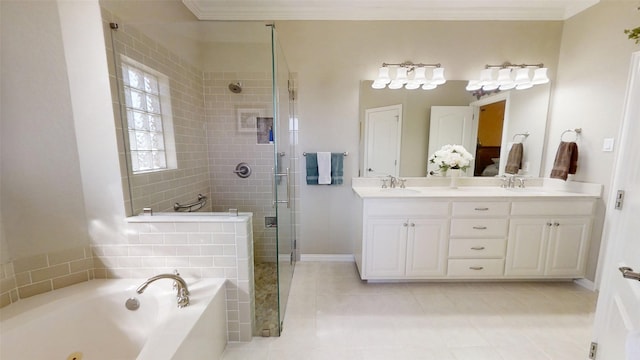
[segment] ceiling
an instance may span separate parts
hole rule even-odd
[[[599,0],[182,0],[185,6],[200,20],[565,20],[599,2]]]

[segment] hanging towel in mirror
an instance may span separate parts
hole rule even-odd
[[[333,182],[331,180],[332,162],[332,154],[329,152],[317,152],[318,176],[318,185],[329,185]]]
[[[338,184],[343,184],[343,171],[344,153],[331,153],[331,184],[337,185]]]
[[[577,144],[574,142],[561,142],[557,151],[554,164],[551,173],[550,177],[564,180],[566,181],[569,174],[575,174],[577,170],[578,152]]]
[[[309,185],[318,185],[318,170],[317,155],[314,153],[307,153],[305,157],[306,161],[306,183]]]
[[[505,172],[509,174],[517,174],[521,168],[523,155],[523,143],[512,143],[508,156],[507,162],[505,168]]]

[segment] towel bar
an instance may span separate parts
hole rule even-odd
[[[516,138],[519,136],[525,137],[524,138],[523,140],[527,138],[530,134],[529,132],[524,132],[526,133],[520,133],[514,134],[513,138],[512,139],[515,143]]]
[[[343,156],[348,156],[348,152],[343,152]],[[303,156],[307,156],[308,153],[307,152],[303,152]]]
[[[582,131],[582,129],[580,128],[576,128],[574,129],[569,129],[565,130],[561,133],[560,140],[561,141],[563,141],[563,137],[566,133],[571,132],[575,133],[576,137],[576,141],[578,136]]]

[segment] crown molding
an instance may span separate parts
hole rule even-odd
[[[182,0],[183,4],[200,20],[504,20],[565,20],[598,3],[600,0],[398,0],[394,1],[384,0],[328,0],[320,2],[304,0],[278,0],[274,1],[254,0]]]

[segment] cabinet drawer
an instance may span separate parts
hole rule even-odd
[[[452,215],[454,217],[473,217],[477,216],[481,217],[488,216],[506,216],[509,214],[510,206],[510,202],[453,202]]]
[[[506,238],[493,238],[491,239],[450,239],[449,246],[449,257],[460,258],[504,258],[506,246]]]
[[[449,201],[433,201],[422,199],[367,199],[364,203],[364,208],[365,216],[392,216],[396,217],[400,216],[409,217],[432,216],[438,216],[445,217],[449,215]]]
[[[451,237],[485,238],[493,238],[506,237],[507,233],[507,219],[491,219],[481,218],[479,219],[452,219],[451,224],[450,233]]]
[[[569,200],[562,201],[516,201],[512,202],[511,215],[540,215],[544,216],[549,215],[564,216],[587,215],[591,215],[593,212],[595,204],[593,200]]]
[[[504,259],[450,259],[448,262],[448,276],[455,277],[484,277],[503,276],[504,266]]]

